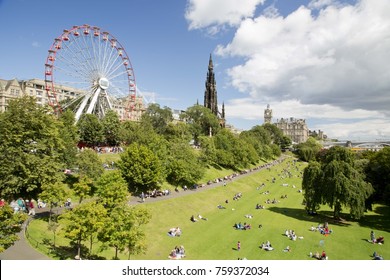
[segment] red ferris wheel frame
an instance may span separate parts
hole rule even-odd
[[[125,107],[126,115],[127,117],[133,108],[133,102],[136,97],[137,88],[136,85],[134,71],[128,55],[127,54],[124,48],[116,38],[106,31],[103,31],[98,27],[86,24],[78,26],[74,26],[70,29],[64,30],[62,34],[55,39],[50,49],[49,49],[45,64],[45,89],[47,96],[49,105],[53,108],[54,112],[59,113],[63,110],[59,102],[57,94],[59,90],[56,86],[55,81],[55,73],[57,69],[56,66],[56,61],[60,56],[62,50],[66,48],[69,50],[74,42],[78,40],[96,40],[102,44],[110,46],[116,53],[116,60],[120,60],[121,65],[115,67],[123,67],[123,71],[127,77],[127,84],[128,88],[126,93],[127,99]],[[96,76],[96,73],[92,74]]]

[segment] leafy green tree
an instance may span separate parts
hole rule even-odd
[[[81,204],[76,207],[71,211],[68,211],[62,214],[59,218],[60,223],[63,227],[63,231],[65,232],[65,236],[77,244],[77,255],[81,258],[81,245],[83,241],[89,240],[89,252],[92,253],[92,248],[93,242],[99,232],[105,224],[105,220],[107,216],[107,211],[102,204],[97,203],[94,201]]]
[[[79,141],[78,129],[75,124],[75,113],[70,110],[65,110],[60,116],[59,120],[61,124],[59,131],[60,136],[64,144],[64,150],[61,155],[61,159],[65,164],[66,167],[70,168],[74,167],[76,162],[76,158],[78,151],[77,145]]]
[[[103,126],[102,124],[96,115],[92,114],[83,114],[77,123],[77,127],[79,132],[80,140],[80,141],[84,143],[88,146],[91,147],[96,146],[103,142],[104,140],[104,135]]]
[[[317,211],[322,203],[322,187],[321,183],[323,174],[322,175],[321,163],[314,161],[309,163],[309,164],[304,170],[303,176],[302,187],[304,194],[304,198],[305,202],[306,210],[313,213]]]
[[[104,168],[102,162],[97,154],[94,150],[87,148],[82,151],[78,154],[77,161],[78,171],[81,176],[86,176],[90,178],[94,181],[96,181],[104,171]]]
[[[146,210],[142,211],[127,205],[122,205],[122,206],[113,208],[110,214],[98,236],[99,240],[111,247],[115,248],[115,254],[114,259],[118,259],[118,252],[124,252],[126,248],[136,248],[130,252],[136,254],[146,251],[145,234],[141,226],[150,221],[151,217],[150,213]]]
[[[59,129],[59,123],[52,114],[48,107],[37,106],[34,99],[30,97],[25,97],[15,100],[10,100],[8,110],[0,115],[0,194],[4,197],[9,198],[18,196],[27,197],[37,197],[41,190],[41,185],[53,183],[63,180],[63,164],[61,161],[61,155],[64,150],[63,142],[60,136]]]
[[[215,135],[220,129],[220,125],[217,117],[207,108],[203,106],[199,105],[195,105],[188,108],[185,112],[181,114],[180,118],[186,122],[189,125],[192,136],[195,142],[195,144],[199,144],[199,137],[203,135]]]
[[[312,161],[305,170],[303,181],[303,189],[310,192],[305,195],[306,200],[310,202],[315,206],[320,196],[322,204],[326,204],[333,209],[334,218],[339,218],[343,207],[348,207],[352,217],[359,219],[364,215],[365,207],[367,198],[373,193],[373,189],[371,185],[364,180],[364,176],[354,167],[354,157],[351,151],[342,147],[335,146],[329,149],[325,154],[321,162],[320,168]],[[306,171],[307,168],[311,171]]]
[[[367,179],[373,186],[375,190],[373,197],[373,201],[386,203],[385,204],[390,206],[390,147],[385,147],[379,151],[372,154],[369,158],[369,163],[365,169],[365,174],[367,174]]]
[[[76,182],[72,185],[72,189],[75,194],[79,197],[79,205],[86,197],[91,196],[94,188],[94,183],[92,179],[86,175],[81,175],[77,177],[77,182]]]
[[[165,139],[170,142],[179,142],[188,143],[191,141],[192,137],[191,133],[187,124],[182,122],[177,122],[179,123],[169,123],[166,128],[164,135]]]
[[[117,164],[122,173],[122,175],[127,182],[129,191],[136,194],[147,191],[160,188],[160,184],[163,179],[163,168],[160,160],[149,148],[144,145],[141,145],[137,143],[132,143],[121,155],[121,157]]]
[[[15,241],[19,240],[18,233],[22,230],[22,226],[24,222],[27,218],[27,214],[19,212],[14,214],[14,210],[8,205],[4,206],[0,208],[0,253],[4,251],[8,248],[13,245]]]
[[[171,184],[176,186],[183,185],[191,185],[195,183],[200,179],[201,179],[205,172],[205,168],[203,164],[199,161],[198,157],[193,149],[186,143],[173,143],[170,148],[170,154],[168,162],[167,173],[167,181]]]
[[[284,140],[284,136],[282,130],[278,128],[275,124],[266,123],[264,124],[263,125],[264,129],[266,129],[271,137],[272,141],[272,143],[276,144],[280,147],[282,144]]]
[[[119,205],[123,205],[127,200],[129,195],[127,188],[127,184],[118,170],[108,172],[104,173],[97,182],[97,189],[96,194],[99,199],[99,202],[103,204],[105,208],[109,210],[114,208]]]
[[[201,153],[200,158],[205,164],[210,165],[217,164],[218,160],[217,159],[217,150],[214,144],[214,142],[213,137],[205,136],[200,136],[199,138],[199,142],[201,149]]]
[[[115,146],[119,145],[120,141],[120,129],[121,125],[120,120],[118,115],[115,111],[111,110],[108,110],[102,119],[101,121],[103,134],[105,139],[104,142],[110,146]]]
[[[51,221],[52,210],[55,205],[59,206],[66,200],[69,195],[69,191],[67,187],[64,183],[60,182],[55,182],[57,183],[47,183],[42,186],[42,191],[40,195],[39,196],[40,199],[49,205],[49,221]]]
[[[155,131],[159,134],[164,134],[168,126],[173,120],[172,111],[171,109],[167,107],[161,108],[159,104],[155,103],[151,104],[150,104],[144,113],[141,118],[141,123],[150,123]]]
[[[128,252],[128,259],[130,259],[130,256],[140,254],[146,251],[147,247],[146,239],[145,233],[143,229],[143,225],[146,225],[151,219],[151,214],[146,208],[142,207],[133,208],[131,212],[131,219],[130,219],[133,223],[132,229],[126,239],[127,243],[126,248]]]
[[[322,147],[313,137],[309,137],[307,141],[296,146],[297,150],[298,157],[302,160],[308,162],[312,160],[315,160]]]

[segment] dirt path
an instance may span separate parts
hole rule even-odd
[[[163,200],[172,199],[178,197],[189,195],[196,193],[205,191],[215,187],[222,186],[225,182],[228,184],[233,181],[240,179],[246,176],[250,176],[252,174],[263,170],[279,164],[285,160],[288,156],[283,155],[278,159],[274,161],[255,168],[249,170],[245,173],[241,174],[238,174],[230,179],[214,182],[208,185],[206,183],[203,187],[199,187],[196,189],[189,189],[185,191],[181,188],[178,192],[174,191],[169,194],[169,195],[153,197],[146,198],[144,202],[142,202],[142,198],[134,196],[130,199],[129,204],[131,205],[143,203],[147,203],[151,203]]]

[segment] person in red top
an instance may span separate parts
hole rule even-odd
[[[0,207],[2,207],[6,205],[5,200],[3,199],[1,199],[0,203]]]
[[[31,199],[28,203],[28,207],[29,211],[28,215],[30,215],[34,216],[35,214],[35,205],[33,199]]]

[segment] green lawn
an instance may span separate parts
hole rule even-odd
[[[323,207],[316,216],[310,216],[305,213],[302,203],[303,195],[298,191],[301,187],[300,173],[304,167],[303,162],[294,167],[289,159],[282,164],[269,170],[262,170],[229,183],[226,187],[221,186],[205,191],[190,191],[190,195],[145,204],[135,207],[146,207],[152,212],[152,221],[146,226],[148,249],[146,254],[133,257],[131,259],[163,260],[168,259],[169,252],[177,245],[183,245],[186,250],[186,259],[195,260],[223,260],[243,258],[252,259],[283,260],[308,260],[309,252],[326,251],[330,259],[343,260],[368,260],[375,250],[386,259],[390,259],[390,250],[386,249],[388,244],[380,245],[367,242],[371,230],[375,230],[376,236],[383,235],[388,242],[390,235],[390,208],[378,205],[360,221],[351,221],[346,213],[342,222],[332,220],[331,215],[331,209]],[[32,222],[29,228],[30,234],[37,240],[45,238],[52,239],[52,235],[47,235],[44,221],[37,220]],[[311,232],[310,227],[328,222],[333,233],[328,236],[322,235],[318,232]],[[304,238],[293,241],[284,236],[285,229],[291,229]],[[183,233],[181,237],[170,237],[167,233],[170,228],[179,226]],[[234,230],[233,225],[238,222],[252,224],[252,230]],[[259,249],[260,244],[268,240],[273,244],[274,250],[269,252]],[[99,245],[95,244],[95,253],[108,259],[112,259],[113,251],[97,252]],[[208,219],[194,223],[190,221],[190,216],[200,214]],[[288,168],[293,176],[289,178],[282,178],[284,168]],[[266,199],[275,199],[280,201],[275,204],[264,204]],[[242,192],[242,198],[233,202],[233,197],[237,192]],[[255,209],[256,202],[265,205],[266,209],[259,210]],[[237,241],[241,241],[241,251],[235,250]],[[57,239],[57,245],[61,242],[66,245],[66,240]],[[224,205],[227,209],[217,209],[218,204]],[[282,252],[288,246],[292,248],[290,252]],[[254,215],[252,219],[245,218],[246,214]],[[127,255],[121,255],[120,259],[127,259]],[[276,183],[271,182],[272,177],[276,177]],[[264,182],[266,187],[257,189]],[[287,195],[287,199],[281,199],[281,195]],[[262,194],[268,190],[270,194]],[[229,203],[224,203],[227,198]],[[257,228],[260,223],[262,228]]]

